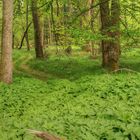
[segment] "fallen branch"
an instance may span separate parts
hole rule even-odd
[[[140,74],[140,72],[132,70],[133,69],[124,68],[120,68],[122,69],[118,69],[114,71],[112,72],[114,73],[118,73],[116,72],[122,71],[120,72],[125,71],[135,73]]]

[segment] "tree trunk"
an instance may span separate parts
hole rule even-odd
[[[14,49],[15,43],[15,36],[13,31],[12,35],[13,33],[12,38],[12,49]]]
[[[58,36],[56,28],[56,25],[54,17],[54,9],[53,4],[52,2],[50,7],[51,9],[51,22],[53,31],[53,35],[56,47],[56,53],[57,55],[59,51],[58,44],[59,46],[58,41]]]
[[[94,13],[94,9],[90,9],[88,13],[89,14],[89,18],[90,28],[93,34],[94,30],[94,26],[93,28],[94,24],[93,26],[94,22],[93,19]],[[91,52],[94,57],[95,52],[94,54],[94,42],[93,41],[89,41],[89,47],[90,47],[92,51]],[[94,0],[88,0],[89,9],[94,3]]]
[[[109,1],[104,0],[100,0],[100,6],[101,22],[101,27],[102,35],[108,37],[109,37],[109,32],[110,16]],[[102,39],[101,45],[102,51],[102,65],[104,68],[108,68],[109,66],[109,53],[108,55],[110,45],[110,41],[106,39]]]
[[[109,8],[110,2],[105,0],[100,0],[101,4],[100,5],[101,18],[102,28],[102,33],[105,37],[102,41],[102,46],[103,66],[108,68],[109,69],[113,71],[118,69],[119,67],[119,63],[120,45],[120,24],[119,26],[120,20],[120,4],[119,0],[111,0],[111,9]]]
[[[31,1],[32,3],[32,10],[33,22],[34,26],[35,38],[35,44],[36,58],[43,58],[44,57],[43,52],[42,36],[42,34],[41,27],[39,26],[41,26],[39,17],[38,13],[37,4],[37,0],[33,0]]]
[[[120,9],[119,0],[112,0],[111,7],[111,30],[112,28],[111,36],[112,40],[110,44],[109,55],[109,59],[110,69],[113,70],[117,70],[119,67],[119,62],[120,46],[120,23],[119,25],[120,21]]]
[[[3,16],[2,33],[2,46],[1,63],[1,81],[2,81],[9,84],[10,83],[12,82],[12,76],[13,72],[12,67],[12,32],[13,16],[13,0],[3,0]]]
[[[52,26],[50,17],[48,15],[48,28],[49,32],[48,30],[49,34],[49,35],[48,39],[49,38],[48,42],[50,43],[48,43],[51,47],[53,44],[53,39]]]
[[[28,23],[29,10],[29,0],[26,0],[26,30],[28,27],[28,25],[29,21]],[[29,39],[28,36],[28,32],[26,34],[26,38],[27,48],[28,52],[30,49]]]
[[[48,47],[49,45],[49,25],[48,16],[45,16],[44,23],[43,27],[44,25],[44,48]]]
[[[21,40],[19,49],[21,49],[23,45],[23,43],[27,33],[28,33],[29,27],[31,26],[32,22],[30,22],[26,28],[26,29]],[[29,49],[30,49],[30,48],[29,47]]]

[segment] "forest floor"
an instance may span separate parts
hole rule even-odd
[[[68,140],[109,140],[140,139],[140,73],[140,50],[131,50],[123,54],[121,58],[121,67],[131,69],[137,72],[121,71],[117,73],[109,73],[105,70],[101,68],[101,63],[99,59],[94,60],[90,59],[89,54],[68,56],[63,55],[59,56],[52,55],[47,59],[38,60],[34,59],[33,51],[29,52],[23,50],[21,51],[15,50],[14,55],[14,81],[12,85],[8,86],[4,84],[0,83],[0,140],[32,140],[34,137],[25,132],[28,129],[32,129],[46,131],[65,138]]]

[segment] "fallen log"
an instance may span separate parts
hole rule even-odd
[[[34,130],[28,129],[28,132],[31,134],[35,135],[37,137],[42,139],[43,140],[62,140],[62,139],[55,136],[47,132],[38,131]]]

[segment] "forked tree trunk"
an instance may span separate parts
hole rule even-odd
[[[43,58],[44,57],[43,52],[42,36],[41,26],[38,12],[37,5],[37,0],[33,0],[31,1],[32,5],[32,14],[34,27],[35,41],[35,46],[36,58]]]
[[[12,32],[13,16],[13,0],[3,0],[3,15],[2,32],[2,48],[1,52],[2,50],[1,59],[1,81],[2,81],[9,84],[10,83],[12,82],[12,76],[13,72],[12,67],[12,37],[13,39]]]

